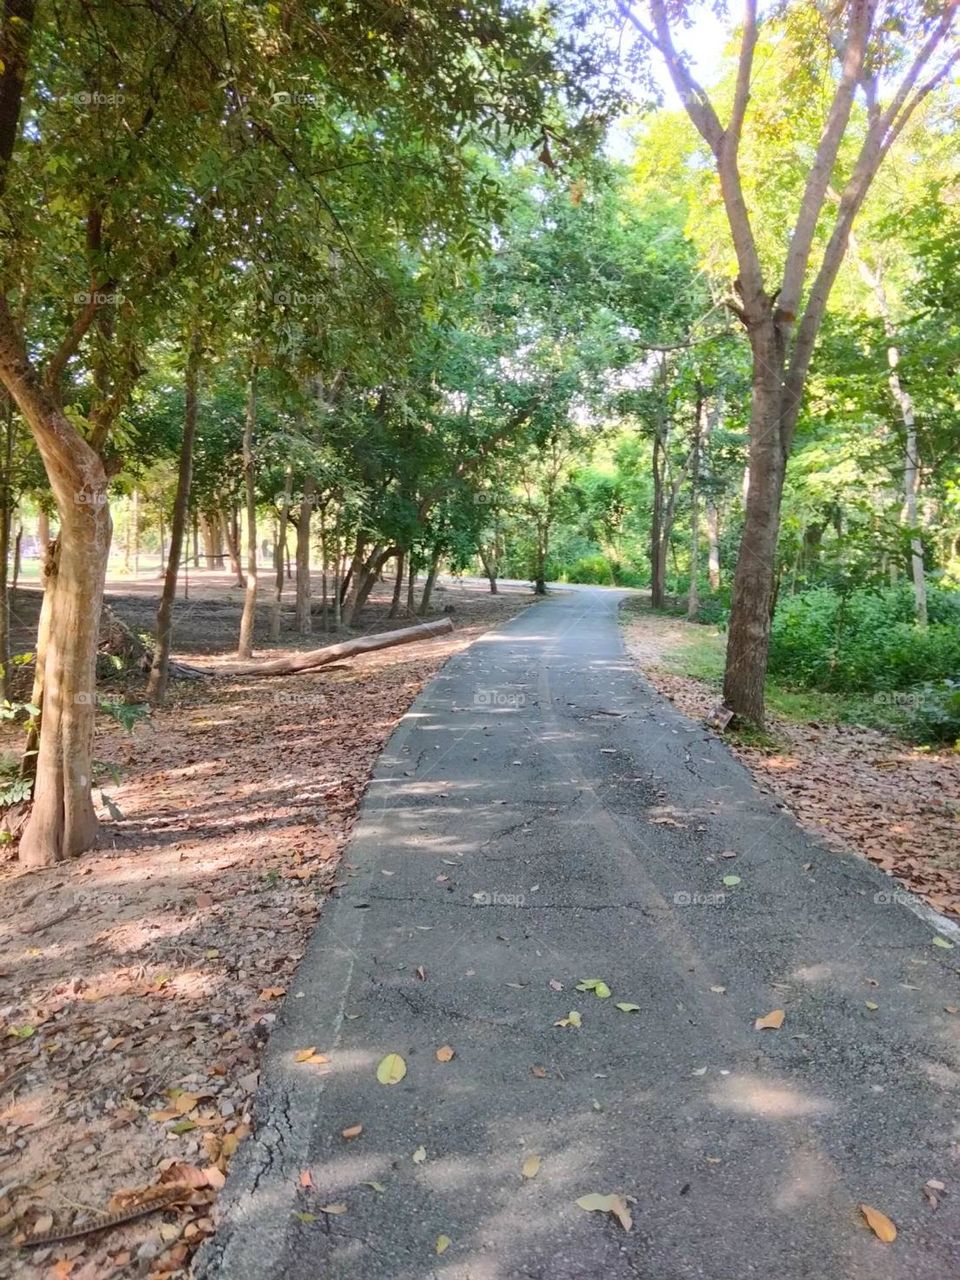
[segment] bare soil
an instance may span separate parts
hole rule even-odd
[[[871,861],[937,910],[960,917],[960,753],[917,748],[874,729],[847,724],[795,723],[773,716],[767,722],[775,747],[749,745],[728,734],[729,749],[749,768],[759,783],[774,792],[801,824],[835,848],[855,851]],[[689,625],[681,620],[643,611],[629,613],[625,626],[627,648],[647,679],[683,712],[694,719],[705,719],[718,704],[718,692],[704,681],[672,673],[665,666],[665,656],[682,644]]]
[[[0,871],[0,1273],[31,1280],[98,1280],[102,1277],[182,1277],[194,1249],[212,1228],[208,1211],[235,1149],[249,1131],[260,1053],[322,903],[348,872],[339,862],[372,768],[385,740],[422,686],[453,653],[533,601],[529,591],[506,587],[498,597],[472,584],[438,585],[429,618],[449,612],[456,629],[450,637],[364,656],[350,663],[287,677],[173,681],[168,705],[126,731],[106,714],[98,718],[95,798],[104,821],[102,849],[46,871],[23,873],[9,844]],[[235,649],[242,594],[225,574],[203,573],[190,580],[190,598],[176,603],[174,652],[188,662]],[[147,1207],[159,1187],[172,1201],[132,1222],[47,1247],[23,1248],[23,1241],[127,1207]],[[152,629],[159,583],[142,578],[108,582],[108,603],[133,629]],[[32,648],[40,600],[37,589],[21,589],[15,604],[14,651]],[[257,647],[278,654],[322,645],[324,632],[268,645],[269,605],[258,618]],[[390,584],[384,584],[361,619],[364,632],[404,625],[386,618]],[[129,673],[103,685],[131,702],[143,697],[143,678]],[[0,745],[15,752],[21,735],[8,724]]]

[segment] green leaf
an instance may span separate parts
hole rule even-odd
[[[618,1002],[615,1007],[624,1012],[636,1012],[640,1010],[640,1006],[636,1004],[628,1002]]]
[[[953,949],[954,944],[943,937],[938,935],[933,938],[933,945],[937,946],[944,949]]]
[[[385,1056],[380,1062],[377,1069],[377,1080],[384,1085],[396,1085],[405,1077],[407,1069],[404,1059],[396,1053],[392,1053]]]
[[[733,887],[741,883],[741,877],[734,875],[728,875],[723,877],[722,883],[728,887]]]

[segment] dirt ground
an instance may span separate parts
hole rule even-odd
[[[437,589],[429,617],[451,616],[456,629],[450,637],[364,656],[355,662],[295,676],[173,682],[168,705],[126,731],[106,715],[97,720],[95,796],[104,822],[104,848],[44,872],[21,872],[8,845],[0,871],[0,1275],[45,1280],[183,1276],[193,1250],[212,1228],[208,1210],[239,1142],[249,1133],[260,1051],[323,901],[351,871],[339,861],[371,770],[385,739],[426,680],[457,650],[533,601],[529,590],[505,588],[496,598],[475,585],[449,583]],[[190,598],[176,603],[174,652],[189,662],[235,648],[242,594],[224,574],[203,574],[190,581]],[[152,629],[158,582],[110,580],[106,599],[134,629]],[[134,1221],[50,1246],[22,1248],[23,1242],[121,1209],[155,1207]],[[14,652],[33,648],[40,593],[22,588],[14,605]],[[283,638],[280,646],[268,646],[269,612],[258,618],[257,651],[311,648],[342,637]],[[363,632],[405,624],[386,620],[389,583],[364,611]],[[135,700],[143,695],[142,679],[103,685]],[[15,751],[20,735],[9,725],[0,745]]]
[[[777,745],[771,749],[747,746],[727,736],[732,752],[750,769],[759,783],[773,792],[803,825],[835,848],[855,850],[894,877],[908,890],[939,911],[960,917],[960,753],[917,748],[872,729],[847,724],[795,723],[771,716],[768,726]],[[719,691],[703,681],[671,673],[664,665],[664,656],[681,645],[687,624],[679,619],[643,612],[633,612],[624,620],[627,649],[651,683],[693,719],[704,719],[719,703]]]

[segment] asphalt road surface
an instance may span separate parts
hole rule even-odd
[[[418,699],[384,750],[347,855],[343,892],[327,905],[269,1043],[254,1135],[239,1152],[221,1200],[221,1227],[195,1265],[200,1280],[748,1280],[952,1280],[960,1275],[960,1016],[956,1015],[960,950],[933,944],[939,924],[898,899],[897,885],[860,860],[831,853],[799,830],[705,728],[684,718],[644,683],[622,651],[615,591],[577,589],[550,596],[453,659]],[[576,1205],[589,1193],[624,1195],[633,1224]],[[878,1208],[898,1225],[897,1240],[882,1244],[865,1224],[859,1205]],[[401,1054],[408,1070],[398,1085],[379,1084],[376,1066],[389,1053]],[[295,1051],[315,1045],[330,1066],[295,1062]],[[783,1009],[780,1030],[755,1030],[756,1018]],[[610,998],[575,990],[583,978],[606,982]],[[935,1208],[923,1191],[929,1178],[947,1187]],[[535,1177],[521,1175],[525,1160],[541,1157]],[[582,1026],[555,1026],[576,1009]]]

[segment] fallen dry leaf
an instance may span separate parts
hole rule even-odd
[[[454,1049],[448,1045],[444,1045],[436,1050],[435,1056],[438,1061],[444,1063],[451,1061],[455,1055]]]
[[[308,1169],[300,1171],[299,1181],[300,1186],[304,1188],[312,1188],[314,1185],[312,1177],[312,1172]]]
[[[895,1224],[884,1214],[880,1211],[867,1205],[860,1205],[860,1210],[874,1234],[882,1241],[886,1243],[892,1242],[896,1239],[897,1231]]]
[[[341,1134],[342,1138],[349,1140],[360,1136],[363,1130],[362,1124],[356,1124],[342,1129]]]
[[[542,1160],[541,1155],[530,1155],[523,1161],[522,1168],[522,1176],[526,1179],[531,1179],[537,1176],[541,1166]]]
[[[427,1155],[425,1147],[421,1144],[414,1152],[412,1156],[413,1163],[420,1164],[426,1161]]]
[[[347,1205],[344,1203],[332,1203],[320,1207],[320,1212],[333,1216],[341,1215],[347,1212]]]
[[[438,1255],[440,1255],[444,1253],[451,1243],[451,1238],[442,1234],[437,1237],[435,1248]]]
[[[777,1009],[764,1016],[756,1019],[754,1026],[756,1030],[771,1029],[779,1029],[783,1024],[785,1017],[785,1011],[781,1009]]]
[[[612,1213],[618,1220],[625,1231],[629,1232],[632,1228],[632,1217],[625,1199],[621,1194],[604,1195],[596,1193],[592,1193],[581,1197],[576,1201],[577,1205],[586,1211],[605,1212]]]
[[[325,1055],[317,1053],[315,1046],[310,1048],[299,1050],[294,1053],[294,1061],[298,1063],[321,1064],[325,1064],[329,1062],[329,1058]]]

